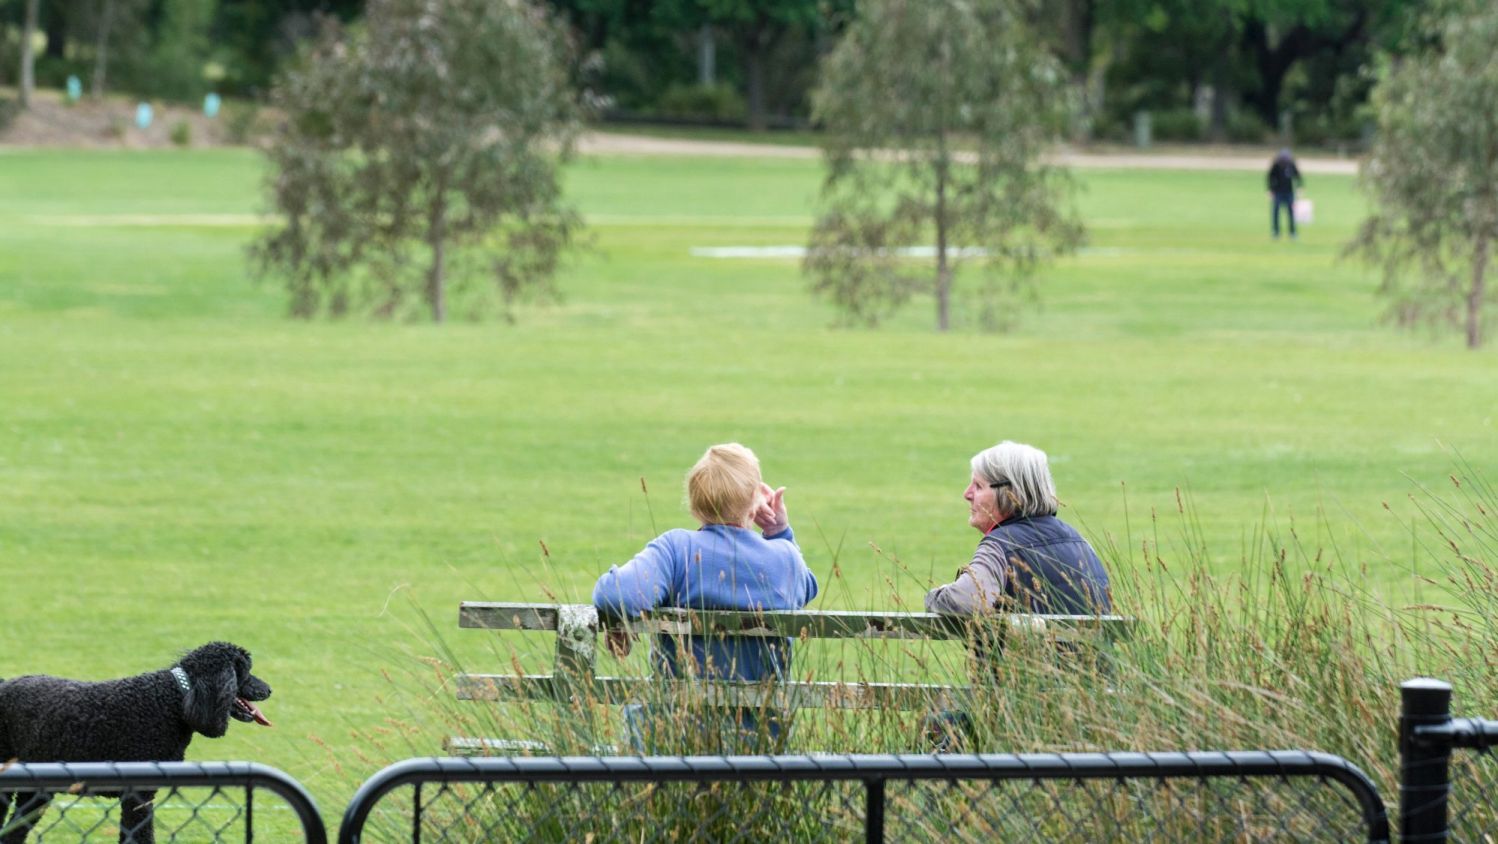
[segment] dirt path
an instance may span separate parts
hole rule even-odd
[[[1127,151],[1064,151],[1052,157],[1054,163],[1082,168],[1266,171],[1273,151],[1267,149],[1261,154],[1250,154],[1241,149],[1207,148],[1186,151],[1167,149],[1146,153]],[[819,156],[817,148],[738,142],[693,140],[610,133],[589,132],[580,140],[579,151],[585,154],[664,156],[704,156],[809,159]],[[1297,158],[1300,169],[1306,173],[1351,175],[1357,172],[1358,162],[1352,159],[1330,158]]]
[[[0,134],[0,153],[6,148],[170,148],[172,127],[185,123],[190,146],[216,146],[224,143],[225,118],[207,119],[200,110],[157,103],[154,123],[145,131],[135,126],[134,102],[118,97],[101,102],[86,100],[71,105],[64,103],[59,92],[39,89],[33,109],[16,116],[9,128]],[[1057,164],[1085,168],[1264,171],[1273,151],[1251,152],[1243,148],[1215,147],[1161,147],[1146,154],[1125,148],[1103,150],[1063,151],[1052,157]],[[814,159],[821,153],[814,147],[758,143],[670,138],[595,131],[583,134],[578,149],[584,154]],[[1356,174],[1357,162],[1349,158],[1297,158],[1301,170],[1307,173]]]
[[[99,102],[88,98],[75,103],[66,103],[59,91],[38,88],[31,109],[17,113],[10,124],[0,135],[0,148],[32,149],[45,148],[122,149],[170,148],[178,145],[172,139],[173,130],[181,126],[179,139],[194,147],[220,146],[225,140],[224,118],[211,119],[204,116],[200,109],[160,103],[153,104],[153,120],[146,129],[136,126],[136,104],[122,97],[111,97]]]

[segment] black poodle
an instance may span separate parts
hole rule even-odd
[[[251,674],[251,656],[244,648],[225,642],[212,642],[189,652],[170,668],[118,680],[83,682],[41,675],[24,676],[0,682],[0,766],[11,760],[22,762],[181,761],[195,732],[215,739],[227,733],[229,718],[269,726],[270,722],[253,703],[271,695],[270,686]],[[0,794],[0,827],[4,844],[21,844],[52,796],[38,791]],[[155,840],[150,810],[155,791],[125,792],[121,802],[120,842],[149,844]],[[4,822],[13,796],[18,806],[8,828]]]

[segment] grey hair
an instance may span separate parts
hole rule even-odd
[[[1000,510],[1008,516],[1032,517],[1057,514],[1058,505],[1055,487],[1045,452],[1032,446],[1006,440],[973,456],[971,463],[973,473],[990,484],[1008,483],[995,491]]]

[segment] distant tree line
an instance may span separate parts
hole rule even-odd
[[[1181,140],[1365,141],[1371,151],[1362,178],[1373,208],[1348,251],[1381,268],[1390,319],[1402,325],[1458,326],[1472,349],[1484,344],[1498,294],[1487,278],[1498,236],[1498,64],[1490,59],[1498,30],[1498,6],[1490,0],[0,0],[0,68],[11,68],[21,92],[79,75],[96,94],[110,89],[185,101],[211,90],[268,99],[285,118],[275,128],[272,201],[288,220],[255,245],[259,269],[287,279],[294,314],[464,315],[508,309],[524,295],[550,295],[553,272],[581,223],[562,197],[556,171],[584,114],[600,107],[617,115],[821,128],[827,173],[804,267],[814,292],[829,298],[850,322],[873,323],[920,295],[934,297],[938,329],[949,327],[959,264],[978,263],[981,277],[963,294],[985,328],[1011,325],[1019,302],[1034,295],[1034,267],[1074,249],[1082,237],[1066,174],[1043,165],[1042,151],[1063,131],[1080,140],[1127,137],[1134,114],[1148,111],[1157,136]],[[935,241],[929,268],[904,259],[927,237]]]
[[[362,16],[364,0],[0,0],[0,84],[19,84],[26,28],[34,27],[33,39],[39,47],[32,59],[31,75],[38,86],[61,88],[69,76],[77,76],[89,94],[113,92],[192,102],[211,90],[228,95],[259,97],[267,92],[278,69],[293,57],[298,47],[317,33],[321,16],[349,20]]]
[[[1298,141],[1365,141],[1373,119],[1367,100],[1373,82],[1364,71],[1379,51],[1399,52],[1416,36],[1413,23],[1430,0],[1057,0],[1033,6],[1029,26],[1061,62],[1085,112],[1075,132],[1081,137],[1122,140],[1130,136],[1136,112],[1150,111],[1155,137],[1174,140],[1261,141],[1276,134],[1288,123]],[[816,66],[854,17],[859,0],[549,0],[574,25],[584,49],[595,58],[598,86],[617,114],[718,121],[758,127],[807,124]]]
[[[1078,139],[1128,139],[1136,112],[1150,111],[1154,137],[1171,140],[1263,141],[1289,123],[1298,142],[1365,141],[1372,122],[1366,68],[1379,51],[1399,53],[1418,37],[1413,22],[1433,0],[1059,0],[1035,5],[1030,27],[1060,61],[1085,113],[1075,130]],[[818,65],[853,18],[860,0],[546,0],[574,32],[580,74],[613,116],[720,123],[758,128],[808,125]],[[0,0],[0,82],[16,84],[28,4],[36,4],[36,29],[46,37],[33,68],[37,85],[57,87],[74,74],[89,87],[190,101],[210,89],[229,95],[256,96],[266,93],[277,70],[316,32],[320,15],[351,23],[365,15],[366,0]]]

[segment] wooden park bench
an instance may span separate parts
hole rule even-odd
[[[502,602],[465,602],[460,605],[459,627],[472,629],[541,631],[555,634],[555,655],[551,674],[467,674],[457,677],[458,699],[493,701],[547,700],[566,702],[578,697],[603,703],[636,703],[664,683],[681,688],[688,683],[695,698],[707,706],[916,710],[952,706],[969,686],[894,682],[758,682],[662,680],[656,678],[599,676],[595,671],[600,632],[622,627],[635,636],[678,635],[876,640],[969,640],[973,635],[973,618],[929,613],[841,611],[696,611],[663,607],[635,620],[602,620],[593,606]],[[1127,637],[1135,619],[1121,616],[1013,614],[983,619],[984,625],[999,625],[1007,636],[1031,635],[1084,647],[1105,647]],[[449,752],[470,754],[520,749],[512,740],[455,738],[449,741]]]

